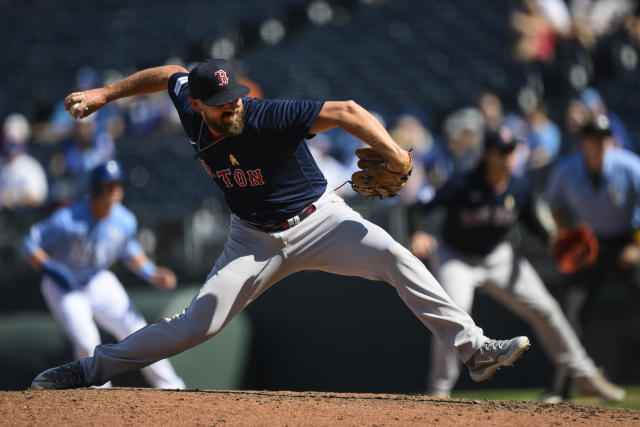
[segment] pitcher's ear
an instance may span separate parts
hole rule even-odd
[[[190,97],[189,102],[193,110],[199,113],[203,110],[199,107],[199,106],[197,101],[195,99],[191,98]]]

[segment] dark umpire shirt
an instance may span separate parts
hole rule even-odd
[[[258,224],[278,223],[295,215],[320,197],[326,189],[327,182],[312,157],[306,143],[301,143],[308,135],[309,130],[323,106],[324,102],[314,101],[289,101],[242,98],[244,109],[244,130],[240,135],[224,138],[214,141],[201,115],[193,110],[188,102],[190,95],[186,73],[175,73],[169,80],[168,90],[190,142],[208,173],[222,190],[232,212],[244,220]]]
[[[456,250],[467,254],[484,256],[488,254],[501,243],[505,241],[509,232],[519,219],[535,234],[547,241],[548,233],[536,215],[532,190],[525,179],[512,176],[506,189],[499,194],[486,182],[483,169],[479,168],[468,174],[454,177],[444,187],[439,190],[430,202],[422,206],[427,209],[443,206],[447,208],[442,233],[442,238],[445,244]]]

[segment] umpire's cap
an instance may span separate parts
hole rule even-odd
[[[498,131],[490,130],[486,130],[484,136],[484,146],[485,150],[491,150],[491,149],[503,152],[509,152],[514,150],[518,142],[517,138],[514,135],[506,126],[502,126]]]
[[[122,168],[119,162],[115,160],[110,160],[105,163],[99,165],[92,170],[90,180],[91,194],[97,194],[101,186],[108,183],[118,182],[122,182],[124,176]]]
[[[587,137],[602,138],[607,137],[612,135],[609,118],[605,114],[600,114],[590,121],[583,126],[581,130],[581,135]]]
[[[200,99],[203,103],[213,106],[223,105],[245,96],[250,92],[250,88],[242,84],[238,83],[233,72],[232,67],[229,61],[222,59],[209,59],[200,63],[193,68],[189,74],[188,78],[188,82],[191,98]]]

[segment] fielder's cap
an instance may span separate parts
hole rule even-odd
[[[492,149],[505,152],[513,150],[516,146],[518,142],[517,138],[513,134],[510,129],[503,125],[498,131],[486,130],[484,137],[485,150],[489,150]]]
[[[200,63],[189,72],[188,81],[191,97],[195,99],[199,99],[206,104],[212,106],[223,105],[245,96],[250,92],[250,88],[238,82],[233,72],[231,64],[227,60],[221,59],[209,59]]]
[[[96,192],[102,185],[115,182],[122,182],[124,175],[122,168],[119,162],[115,160],[110,160],[105,163],[98,165],[91,171],[90,184],[92,192]]]
[[[592,120],[584,125],[581,130],[581,135],[590,137],[601,138],[613,135],[612,134],[610,126],[610,121],[606,115],[600,114]]]

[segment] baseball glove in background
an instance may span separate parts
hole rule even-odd
[[[358,166],[362,170],[355,172],[351,178],[351,185],[354,191],[368,197],[374,198],[378,197],[382,199],[395,196],[401,189],[408,179],[413,167],[412,154],[409,152],[409,165],[402,171],[397,173],[388,170],[386,166],[388,161],[383,157],[373,148],[366,147],[358,149],[355,153],[359,157]]]
[[[597,238],[589,226],[585,224],[581,224],[560,235],[552,244],[552,252],[558,268],[563,273],[572,273],[590,266],[597,261],[599,244]]]

